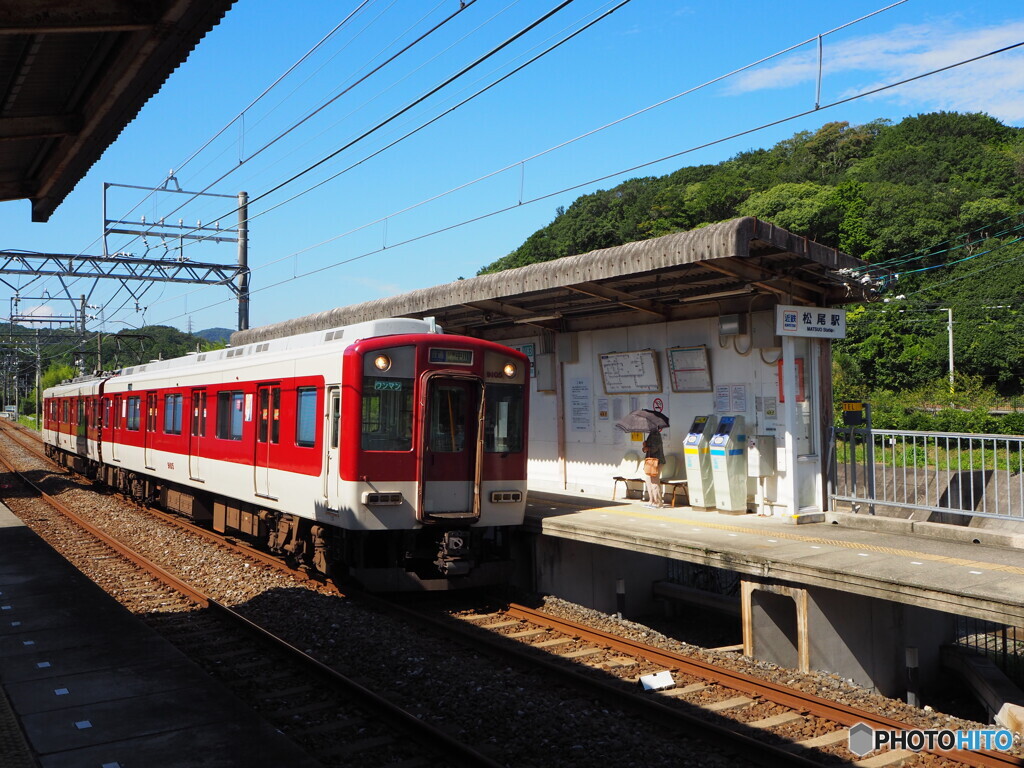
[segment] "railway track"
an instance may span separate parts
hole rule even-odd
[[[24,483],[38,491],[40,498],[66,518],[68,524],[60,526],[63,554],[78,565],[102,571],[95,576],[97,582],[136,611],[149,616],[149,623],[207,669],[212,670],[260,714],[323,765],[351,765],[353,760],[366,766],[453,764],[497,768],[497,763],[306,653],[102,531],[38,488],[5,458],[0,461]]]
[[[515,660],[535,678],[538,674],[549,687],[553,682],[628,714],[620,715],[635,742],[651,750],[702,756],[694,765],[715,764],[715,748],[706,745],[709,735],[734,755],[740,753],[746,761],[772,765],[848,764],[857,758],[846,750],[847,726],[860,721],[876,727],[905,728],[902,724],[746,676],[725,672],[693,659],[612,636],[520,606],[510,606],[497,611],[464,610],[455,620],[427,616],[421,610],[406,611],[407,619],[428,623],[435,640],[427,642],[451,657],[463,652],[455,646]],[[942,755],[883,753],[863,765],[1022,765],[1000,753]],[[504,744],[494,733],[487,752],[506,764],[532,764],[521,746]],[[272,681],[255,698],[269,702],[284,714],[308,705],[276,702],[275,697],[282,687],[304,689],[304,685],[286,686],[265,670],[258,677]],[[668,671],[675,686],[667,691],[637,695],[640,675]],[[652,733],[668,730],[702,741],[680,746],[678,736],[663,748],[637,731],[637,720],[653,726]],[[216,629],[201,626],[190,641],[190,628],[177,628],[169,617],[163,629],[186,645],[205,646],[202,638],[218,634]],[[211,665],[224,664],[218,655],[251,660],[255,654],[244,645],[219,644]],[[488,740],[475,729],[457,723],[445,722],[446,731],[456,730],[473,744]],[[431,662],[430,653],[414,658],[419,666],[413,669],[396,658],[395,676],[412,673]],[[341,738],[315,724],[304,729],[336,745]],[[416,718],[437,717],[436,710],[422,702],[411,706]],[[564,764],[615,764],[614,759],[581,760],[570,752]],[[299,632],[302,647],[323,642],[316,632]],[[393,680],[388,698],[407,695],[403,679]],[[374,609],[384,614],[396,610],[392,605],[373,601]],[[342,600],[336,593],[319,595],[318,600]],[[503,670],[495,676],[509,678],[511,685],[519,685]],[[241,554],[249,560],[257,553],[242,549]],[[577,707],[579,699],[559,695]],[[474,672],[459,678],[476,682]],[[523,706],[529,706],[530,692],[525,692]],[[499,722],[508,731],[515,722]],[[733,758],[725,757],[721,764],[735,764]],[[330,592],[330,587],[315,585],[316,590]],[[227,546],[217,536],[218,548]],[[455,669],[464,668],[455,657]]]

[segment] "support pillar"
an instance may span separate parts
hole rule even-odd
[[[805,672],[814,669],[828,670],[890,697],[903,698],[907,693],[906,648],[917,648],[921,690],[941,682],[941,646],[955,640],[955,619],[953,615],[905,604],[818,587],[802,587],[741,581],[741,609],[745,655]]]

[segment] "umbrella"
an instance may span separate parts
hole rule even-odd
[[[628,414],[620,420],[616,422],[615,426],[624,432],[647,432],[653,429],[669,427],[669,419],[661,413],[648,409],[638,409]]]

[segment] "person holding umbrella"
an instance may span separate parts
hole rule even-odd
[[[661,432],[662,426],[652,428],[642,446],[645,458],[644,465],[644,481],[647,488],[649,501],[647,506],[660,509],[663,505],[660,478],[661,466],[665,461]]]
[[[614,425],[622,431],[627,433],[648,431],[648,435],[642,446],[645,457],[643,471],[649,500],[648,507],[663,507],[661,493],[660,468],[665,462],[661,430],[669,426],[669,420],[663,413],[649,409],[638,409],[628,414]]]

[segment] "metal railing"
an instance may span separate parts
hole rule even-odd
[[[830,449],[830,496],[834,510],[848,508],[855,512],[875,514],[879,507],[929,513],[925,519],[919,514],[910,515],[916,519],[964,524],[966,515],[1024,520],[1024,436],[833,428]]]
[[[956,645],[989,658],[1017,685],[1024,685],[1024,628],[1014,627],[969,617],[957,617],[957,632]]]

